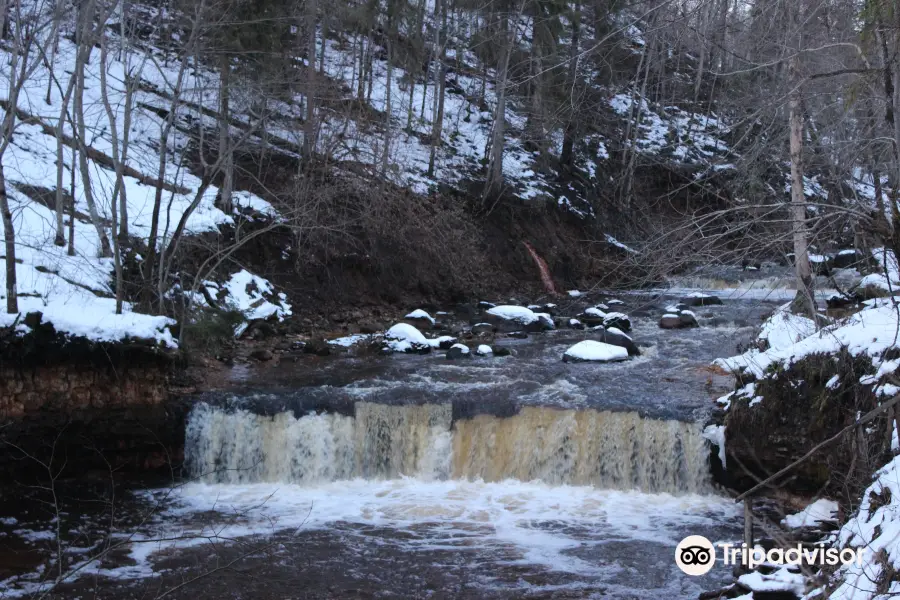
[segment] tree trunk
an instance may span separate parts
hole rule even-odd
[[[4,230],[6,290],[6,312],[12,314],[18,313],[16,267],[15,232],[7,194],[5,174],[1,161],[0,163],[0,209]]]
[[[511,52],[512,37],[509,33],[508,13],[503,12],[501,18],[502,51],[498,67],[497,84],[497,102],[495,110],[490,152],[490,158],[488,172],[488,177],[484,191],[483,200],[499,192],[503,182],[503,160],[506,104],[508,68]]]
[[[85,67],[92,46],[86,43],[82,43],[76,58],[76,84],[74,113],[77,129],[78,155],[84,195],[91,221],[97,232],[101,247],[100,252],[101,257],[112,257],[112,249],[100,216],[97,210],[92,188],[87,156],[87,148],[88,142],[86,136],[87,130],[84,111]],[[93,1],[89,1],[87,6],[82,12],[83,23],[81,29],[84,40],[90,37],[89,33],[93,17]]]
[[[304,126],[304,134],[303,153],[307,161],[312,161],[316,146],[315,133],[315,97],[316,75],[315,63],[316,51],[316,28],[317,6],[316,0],[307,0],[307,52],[308,56],[306,102],[306,116]],[[324,39],[323,41],[323,54],[324,52]]]
[[[444,54],[441,35],[443,32],[445,23],[442,19],[443,4],[442,0],[435,0],[434,19],[436,29],[434,43],[432,52],[435,66],[434,92],[434,99],[432,117],[431,145],[429,155],[428,176],[433,178],[437,151],[441,144],[443,114],[444,86],[445,75],[444,70]]]
[[[794,301],[794,308],[816,321],[818,320],[814,297],[812,272],[808,254],[808,242],[806,226],[806,207],[803,177],[803,118],[801,104],[800,78],[798,73],[797,58],[791,59],[792,87],[789,104],[791,179],[791,200],[792,230],[795,270],[797,282],[797,295]]]
[[[64,165],[63,155],[64,151],[64,143],[63,139],[64,129],[68,108],[75,87],[76,77],[74,73],[70,78],[62,103],[56,131],[57,143],[57,172],[55,196],[56,224],[55,245],[65,246],[64,223],[64,195],[63,191]],[[70,168],[75,169],[74,161]],[[74,203],[74,196],[71,201]]]
[[[230,100],[229,96],[230,62],[228,54],[223,52],[220,64],[220,78],[219,133],[220,137],[219,144],[219,152],[223,154],[226,158],[222,161],[223,181],[220,191],[220,209],[229,216],[233,211],[232,197],[233,193],[233,151],[230,138],[230,114],[229,110]]]
[[[572,41],[569,54],[569,61],[566,88],[566,92],[571,95],[570,100],[567,104],[568,112],[560,158],[560,163],[565,166],[572,167],[575,138],[577,134],[577,127],[576,118],[577,112],[575,102],[576,95],[575,88],[578,81],[577,75],[580,32],[581,4],[576,2],[572,16]]]

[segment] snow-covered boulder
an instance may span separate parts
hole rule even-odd
[[[855,249],[844,249],[835,254],[832,260],[832,266],[839,269],[850,268],[854,267],[860,262],[862,257],[860,255]]]
[[[639,349],[630,336],[615,327],[606,328],[598,327],[591,330],[597,332],[597,341],[623,348],[627,351],[629,356],[638,356],[641,354]]]
[[[603,320],[603,324],[607,329],[611,328],[615,328],[625,332],[631,331],[632,325],[629,317],[623,313],[617,312],[611,312],[606,314]]]
[[[832,500],[821,498],[806,507],[802,510],[798,512],[787,516],[781,521],[783,525],[793,529],[804,527],[815,527],[825,522],[836,522],[839,509],[838,503]]]
[[[572,329],[581,330],[585,330],[585,325],[578,319],[574,318],[570,318],[567,323],[568,327]]]
[[[385,349],[392,352],[415,353],[425,353],[430,352],[432,346],[422,333],[415,327],[407,323],[398,323],[389,329],[384,335],[385,345]]]
[[[487,310],[488,320],[499,327],[507,331],[520,330],[533,332],[551,330],[555,328],[552,317],[544,313],[537,313],[525,307],[512,305],[502,305]]]
[[[664,329],[680,329],[684,328],[699,327],[696,316],[692,311],[686,310],[676,312],[665,313],[660,319],[659,326]]]
[[[457,343],[451,346],[446,354],[446,358],[448,359],[471,358],[471,351],[466,345]]]
[[[689,307],[704,306],[719,305],[723,304],[721,299],[716,296],[711,295],[699,292],[694,292],[682,298],[681,302]]]
[[[590,340],[585,340],[576,344],[570,348],[563,354],[563,362],[606,362],[627,360],[629,356],[627,350],[621,347],[601,342]]]
[[[419,328],[429,328],[434,326],[435,320],[430,314],[422,309],[417,309],[405,315],[404,320],[405,321]]]
[[[493,349],[488,345],[482,344],[477,347],[475,353],[479,356],[489,356],[493,355]]]
[[[434,349],[441,349],[446,350],[450,348],[458,342],[458,338],[449,335],[445,335],[432,339],[426,339],[427,343]]]

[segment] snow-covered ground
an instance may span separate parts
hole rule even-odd
[[[62,36],[50,69],[43,63],[28,80],[19,99],[19,109],[41,123],[19,123],[3,162],[16,236],[17,265],[16,269],[20,313],[38,311],[61,332],[100,341],[115,341],[130,337],[154,339],[166,346],[178,345],[167,329],[170,319],[137,313],[126,303],[123,314],[115,314],[112,259],[100,257],[100,235],[89,220],[84,183],[69,147],[63,152],[63,180],[67,196],[73,184],[76,215],[74,226],[74,256],[69,256],[65,247],[54,246],[55,212],[24,192],[38,188],[51,192],[57,188],[57,137],[47,134],[45,126],[56,127],[62,107],[64,90],[75,67],[75,45]],[[177,78],[177,65],[140,52],[129,54],[125,64],[114,59],[119,53],[110,51],[106,80],[120,141],[123,136],[126,71],[140,78],[149,86],[168,92]],[[177,191],[165,191],[160,219],[160,245],[165,244],[200,190],[202,182],[182,164],[188,137],[175,130],[170,138],[169,159],[165,165],[165,182]],[[131,124],[128,166],[145,177],[156,178],[158,169],[158,145],[164,121],[157,113],[137,106]],[[88,145],[109,157],[113,152],[111,131],[100,90],[100,50],[96,50],[87,66],[84,99]],[[156,188],[126,174],[125,191],[130,235],[148,239]],[[210,185],[185,223],[188,234],[208,231],[233,222],[235,217],[224,213],[212,204],[219,190]],[[112,208],[110,202],[116,178],[114,171],[102,163],[89,160],[90,185],[101,218],[110,221]],[[236,193],[235,205],[274,215],[274,210],[266,201],[246,192]],[[198,100],[212,74],[199,69],[185,91],[185,100]],[[160,97],[138,88],[134,104],[160,105]],[[10,66],[5,53],[1,52],[0,71],[7,80]],[[0,325],[9,325],[22,316],[2,314]],[[74,136],[68,119],[63,129],[65,136]],[[5,287],[5,273],[0,273],[0,282]]]

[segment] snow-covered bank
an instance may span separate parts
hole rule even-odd
[[[743,464],[763,464],[763,477],[794,462],[818,444],[842,431],[898,394],[895,373],[900,365],[900,296],[866,300],[857,312],[817,330],[812,320],[789,313],[785,304],[763,323],[756,347],[736,356],[715,361],[715,367],[734,373],[739,381],[735,391],[719,399],[726,411],[723,441],[729,456],[737,456]],[[801,511],[784,517],[782,524],[789,528],[816,526],[843,514],[838,505],[850,516],[838,533],[823,540],[834,548],[869,548],[863,565],[850,564],[820,575],[819,584],[805,584],[795,575],[789,588],[806,599],[837,598],[844,600],[872,600],[885,598],[900,592],[900,585],[893,575],[900,566],[900,457],[889,458],[898,452],[896,426],[888,412],[858,429],[852,445],[845,440],[819,450],[794,467],[789,475],[774,483],[798,495],[818,496],[823,493],[837,500],[820,498]]]

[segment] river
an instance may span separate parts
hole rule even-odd
[[[591,333],[565,329],[531,336],[527,339],[497,338],[513,356],[449,361],[441,351],[426,355],[303,357],[260,374],[238,369],[232,392],[202,394],[186,423],[186,476],[170,484],[139,487],[120,499],[115,520],[106,509],[60,515],[65,548],[56,545],[55,522],[37,518],[38,511],[23,506],[0,531],[9,546],[33,553],[36,564],[51,564],[0,582],[0,595],[21,596],[43,590],[60,561],[47,561],[47,553],[63,555],[64,572],[78,570],[52,597],[172,598],[690,598],[730,580],[723,566],[700,578],[683,575],[673,563],[674,546],[685,536],[697,533],[715,541],[740,539],[741,519],[731,500],[718,491],[709,474],[709,445],[700,432],[716,398],[731,382],[705,369],[714,358],[733,354],[775,304],[740,299],[696,309],[701,328],[671,331],[658,329],[657,319],[671,299],[621,296],[634,324],[632,335],[643,355],[623,363],[573,364],[560,361],[564,350]]]

